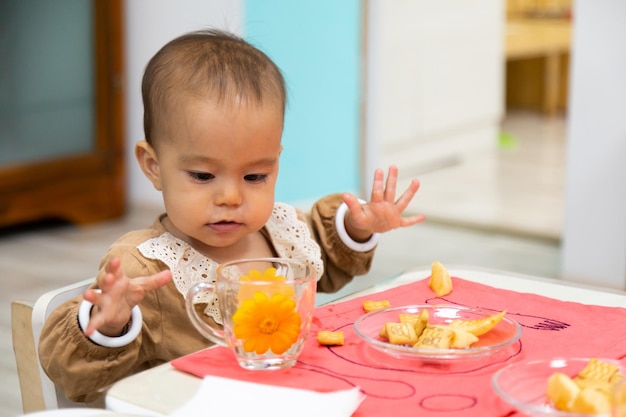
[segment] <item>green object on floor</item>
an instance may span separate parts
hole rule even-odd
[[[499,148],[504,149],[513,149],[517,148],[518,144],[518,142],[515,136],[511,134],[504,132],[500,132],[498,140],[498,144]]]

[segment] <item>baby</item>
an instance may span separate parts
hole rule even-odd
[[[51,315],[41,335],[39,350],[42,367],[70,400],[85,402],[99,398],[106,387],[125,376],[207,347],[211,344],[199,334],[188,319],[184,298],[189,288],[197,282],[213,280],[217,264],[241,258],[284,257],[306,259],[318,272],[318,291],[335,292],[356,276],[365,274],[370,267],[379,233],[416,224],[423,220],[423,215],[402,217],[403,212],[419,188],[416,180],[396,199],[397,167],[390,167],[385,181],[383,170],[376,170],[369,203],[361,201],[349,193],[331,195],[320,200],[305,214],[286,204],[275,202],[275,188],[278,172],[286,99],[286,87],[281,71],[264,53],[233,34],[212,30],[186,34],[166,44],[147,64],[142,85],[145,139],[136,145],[136,156],[141,169],[156,189],[162,192],[165,210],[149,228],[128,233],[113,244],[103,259],[93,287],[79,297],[64,304]],[[210,305],[206,314],[212,318]]]

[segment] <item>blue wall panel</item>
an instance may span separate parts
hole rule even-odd
[[[289,95],[283,139],[283,151],[277,190],[277,200],[295,203],[311,201],[329,193],[349,191],[356,193],[360,186],[360,146],[361,56],[361,0],[308,0],[304,1],[278,0],[246,0],[244,5],[245,13],[245,38],[268,54],[281,68],[287,80]]]

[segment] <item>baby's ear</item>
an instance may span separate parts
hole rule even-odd
[[[160,172],[160,167],[156,153],[153,148],[146,140],[137,142],[135,149],[135,156],[143,172],[157,190],[162,191]]]

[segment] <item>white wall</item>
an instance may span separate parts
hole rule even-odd
[[[408,1],[386,0],[368,0],[367,45],[367,116],[365,123],[368,150],[365,155],[367,178],[371,178],[374,168],[394,164],[398,165],[401,176],[411,178],[439,163],[459,158],[478,149],[492,149],[496,147],[500,123],[504,113],[503,98],[504,0],[482,0],[478,3],[461,0],[416,0]]]
[[[562,264],[561,277],[567,280],[625,290],[626,286],[626,51],[623,46],[626,35],[626,2],[622,0],[576,0],[575,5],[572,68],[569,123],[567,176],[564,224],[562,244]]]
[[[144,69],[148,61],[163,45],[177,36],[190,31],[211,27],[226,29],[236,33],[241,33],[243,25],[243,0],[127,0],[125,8],[126,17],[125,34],[127,40],[126,47],[126,146],[129,203],[146,203],[162,204],[161,194],[155,190],[139,168],[134,155],[134,147],[136,142],[143,139],[143,107],[141,99],[141,81]]]

